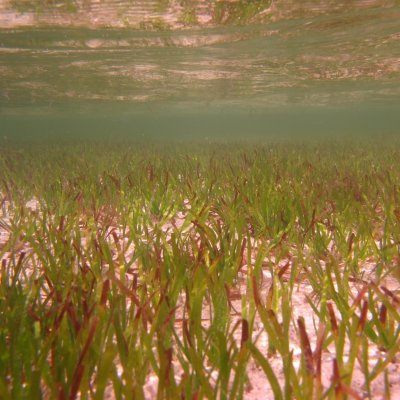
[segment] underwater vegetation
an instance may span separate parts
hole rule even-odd
[[[80,398],[234,399],[257,398],[300,399],[390,398],[399,391],[400,301],[399,286],[400,204],[400,143],[393,141],[271,142],[255,143],[212,141],[172,141],[133,139],[88,141],[4,143],[0,149],[0,248],[1,270],[0,295],[0,395],[1,399]]]

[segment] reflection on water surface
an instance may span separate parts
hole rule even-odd
[[[103,1],[87,0],[25,1],[0,0],[0,114],[19,114],[22,106],[26,113],[37,112],[48,113],[67,109],[98,110],[99,105],[113,111],[119,104],[131,113],[173,109],[188,112],[240,109],[246,112],[261,113],[274,107],[342,107],[346,104],[391,107],[400,101],[400,4],[395,1],[362,0],[354,1],[220,1]]]

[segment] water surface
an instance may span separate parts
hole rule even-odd
[[[124,1],[70,1],[48,2],[0,2],[0,117],[2,136],[12,137],[22,132],[26,134],[72,135],[86,132],[111,134],[118,133],[204,135],[231,135],[304,134],[398,133],[400,94],[400,3],[396,1],[260,1],[256,9],[253,2],[240,1],[215,3],[204,1],[194,2],[164,1],[136,2]]]

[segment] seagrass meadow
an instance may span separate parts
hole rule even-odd
[[[400,163],[400,142],[396,139],[287,140],[242,141],[226,140],[157,140],[138,138],[90,140],[3,142],[0,151],[0,248],[1,270],[0,297],[0,398],[7,399],[328,399],[399,398],[400,346]]]

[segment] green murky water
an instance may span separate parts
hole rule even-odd
[[[319,134],[347,135],[352,133],[379,134],[398,134],[400,124],[400,1],[255,1],[218,2],[152,1],[148,2],[116,1],[97,2],[93,1],[14,2],[3,0],[0,4],[0,125],[2,140],[27,134],[33,137],[39,133],[59,138],[85,134],[198,135],[208,136],[219,135],[245,136]]]

